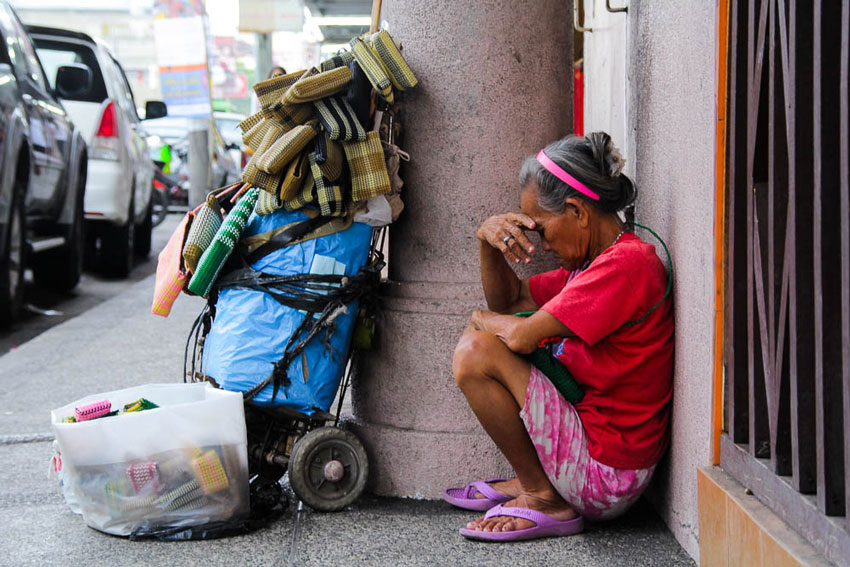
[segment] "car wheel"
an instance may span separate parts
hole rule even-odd
[[[107,225],[102,227],[100,249],[102,265],[105,273],[118,278],[126,278],[133,268],[135,244],[134,201],[131,199],[127,221],[122,225]]]
[[[33,276],[37,285],[64,292],[73,289],[79,282],[82,273],[85,248],[84,223],[84,193],[86,181],[85,170],[82,166],[78,183],[72,223],[65,231],[66,244],[62,247],[44,252],[35,256],[33,260]]]
[[[8,327],[18,316],[23,302],[24,274],[27,256],[26,231],[26,220],[24,206],[25,187],[22,182],[18,182],[12,195],[11,212],[9,222],[6,227],[6,245],[0,256],[0,328]]]
[[[153,203],[151,196],[151,200],[146,208],[145,216],[143,222],[135,227],[135,232],[134,247],[136,256],[143,258],[147,258],[150,253],[152,245],[153,215]]]

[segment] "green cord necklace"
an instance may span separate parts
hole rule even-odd
[[[632,322],[624,323],[623,326],[632,326],[636,325],[644,320],[669,297],[672,289],[673,279],[673,268],[672,259],[668,248],[665,242],[658,234],[648,227],[631,221],[629,224],[647,231],[653,235],[661,244],[664,250],[668,260],[668,281],[666,290],[661,300],[652,307],[639,319]]]

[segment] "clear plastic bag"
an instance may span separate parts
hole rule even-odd
[[[213,389],[204,384],[154,384],[87,397],[53,411],[52,419],[61,456],[63,493],[72,510],[81,514],[89,527],[115,535],[125,536],[237,520],[248,517],[249,508],[246,433],[243,402],[240,394]],[[118,409],[143,397],[157,404],[158,408],[67,424],[63,419],[74,414],[74,408],[105,399],[109,400],[113,409]]]

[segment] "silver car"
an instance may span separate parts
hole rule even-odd
[[[22,306],[25,267],[31,266],[37,284],[64,291],[76,286],[80,278],[83,248],[83,204],[87,166],[85,140],[53,93],[70,92],[89,81],[90,75],[86,69],[75,66],[64,66],[54,69],[50,79],[57,87],[52,89],[29,38],[14,12],[5,0],[0,0],[0,98],[0,328],[12,322]]]

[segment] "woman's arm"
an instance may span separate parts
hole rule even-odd
[[[525,354],[533,352],[542,339],[555,336],[562,337],[573,337],[577,335],[552,315],[544,311],[539,311],[527,318],[479,310],[472,313],[471,326],[475,329],[492,333],[505,343],[511,351],[521,354]]]
[[[492,311],[505,314],[538,309],[531,297],[527,280],[519,280],[509,263],[531,262],[530,255],[535,249],[524,233],[524,229],[535,229],[535,222],[526,215],[518,213],[508,213],[489,217],[476,232],[479,240],[481,278],[487,304]],[[503,240],[509,235],[508,241]]]

